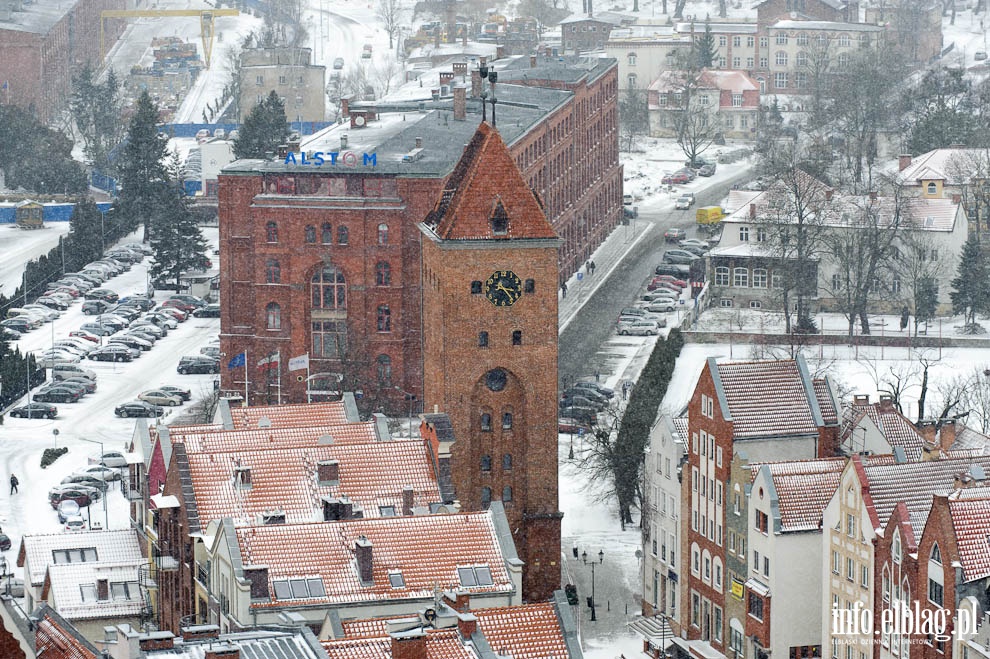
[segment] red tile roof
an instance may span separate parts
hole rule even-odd
[[[344,401],[331,402],[274,406],[234,407],[230,408],[234,429],[246,429],[257,428],[259,423],[265,417],[270,421],[272,427],[285,428],[348,423]]]
[[[859,404],[854,404],[848,409],[843,428],[840,434],[840,441],[844,443],[848,440],[864,416],[868,416],[882,433],[887,442],[892,447],[903,447],[907,461],[917,461],[921,459],[924,440],[912,422],[902,415],[890,401],[883,401],[867,405]]]
[[[569,656],[560,624],[552,604],[545,602],[527,605],[476,610],[471,612],[477,617],[478,625],[492,649],[500,654],[509,655],[516,659],[542,659],[546,657],[565,657]]]
[[[330,659],[393,659],[391,639],[385,635],[367,638],[351,638],[325,641],[321,642]],[[428,629],[426,639],[426,659],[478,659],[472,646],[467,646],[462,642],[456,628],[439,630]]]
[[[735,439],[745,439],[778,436],[817,434],[817,429],[809,402],[809,394],[814,395],[813,391],[806,390],[804,380],[796,362],[792,360],[761,360],[763,361],[718,363],[717,368],[732,418]]]
[[[180,428],[180,432],[170,432],[170,438],[173,443],[184,442],[188,453],[201,452],[227,452],[240,450],[301,447],[344,442],[363,442],[374,441],[378,438],[375,431],[376,425],[372,420],[368,422],[337,424],[322,424],[304,427],[286,427],[243,430],[231,430],[215,429],[187,432],[185,428]],[[331,437],[333,442],[319,439],[327,436]]]
[[[35,637],[35,651],[37,656],[47,659],[99,659],[102,655],[93,645],[80,636],[73,626],[45,605],[44,612],[38,625]]]
[[[823,510],[836,490],[847,459],[840,457],[815,460],[768,463],[750,466],[753,478],[762,467],[769,470],[778,501],[782,532],[793,532],[819,529]]]
[[[956,491],[948,497],[948,504],[953,527],[955,533],[959,560],[962,565],[964,576],[964,581],[969,582],[990,576],[990,490],[985,487],[972,487]]]
[[[318,446],[315,441],[302,441],[300,446],[284,448],[276,441],[277,448],[220,451],[216,449],[188,451],[189,476],[200,520],[204,522],[229,517],[238,525],[256,523],[257,515],[274,510],[282,510],[290,523],[322,520],[323,497],[346,497],[363,509],[364,517],[379,517],[379,506],[394,506],[401,515],[403,488],[409,486],[414,489],[414,506],[425,506],[442,501],[433,467],[424,444],[421,440],[397,440],[384,442],[373,441],[336,443]],[[338,460],[339,485],[318,485],[317,463],[326,460]],[[249,489],[234,485],[233,473],[238,464],[251,470]],[[235,432],[218,435],[243,435]]]
[[[471,593],[511,593],[513,586],[497,537],[491,512],[461,514],[396,517],[319,523],[260,526],[236,529],[243,565],[268,565],[270,581],[296,577],[317,577],[322,579],[327,597],[313,600],[288,600],[294,605],[331,602],[335,603],[432,597],[436,587],[447,590],[462,588],[457,567],[488,566],[494,585],[465,587]],[[363,535],[372,543],[373,586],[363,586],[358,576],[354,551],[355,541]],[[389,572],[401,571],[405,586],[398,588],[390,587]],[[277,600],[272,586],[270,603],[252,604],[260,607],[286,604]],[[436,538],[436,542],[425,546],[423,538]]]
[[[823,420],[826,425],[838,425],[838,414],[830,390],[829,384],[826,379],[822,378],[813,380],[816,398]]]

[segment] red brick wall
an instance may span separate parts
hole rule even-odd
[[[918,548],[917,556],[916,583],[912,585],[912,599],[920,602],[922,610],[929,609],[935,612],[939,607],[928,600],[929,560],[934,543],[938,544],[942,561],[943,607],[954,611],[957,600],[955,570],[951,565],[959,560],[959,551],[956,542],[946,497],[935,496]],[[911,650],[912,658],[916,656],[922,659],[952,659],[954,642],[944,642],[944,652],[940,652],[932,645],[928,645],[924,634],[917,634],[912,637],[914,644]],[[949,614],[945,633],[952,636],[954,627]]]

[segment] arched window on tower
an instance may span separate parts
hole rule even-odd
[[[481,414],[480,426],[482,431],[489,432],[492,430],[492,425],[491,414],[487,412]]]
[[[512,490],[511,486],[506,485],[503,489],[502,494],[502,500],[504,503],[508,503],[512,501]]]
[[[305,243],[310,244],[316,243],[316,230],[315,226],[311,225],[307,225],[304,231]]]
[[[387,385],[391,383],[392,374],[391,371],[391,358],[387,355],[378,355],[376,361],[378,381],[380,385]]]
[[[345,226],[342,225],[338,227],[338,239],[337,241],[339,245],[347,245],[349,241],[349,229]]]
[[[490,507],[491,499],[491,488],[486,486],[482,488],[481,495],[481,503],[482,509],[486,510]]]
[[[381,246],[388,245],[389,239],[389,229],[387,224],[383,223],[378,225],[377,232],[377,243]]]
[[[378,305],[377,312],[377,331],[384,333],[391,332],[391,318],[389,304]]]
[[[383,261],[376,264],[376,286],[391,286],[391,276],[390,263]]]

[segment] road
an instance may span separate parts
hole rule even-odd
[[[3,257],[0,261],[0,293],[10,297],[22,282],[25,265],[28,261],[48,252],[58,245],[59,238],[68,234],[70,227],[68,222],[48,222],[42,229],[32,230],[23,230],[13,224],[0,225],[0,244],[4,247]]]

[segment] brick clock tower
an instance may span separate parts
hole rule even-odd
[[[526,184],[500,136],[489,124],[481,124],[454,170],[436,206],[420,226],[423,233],[424,404],[427,411],[436,406],[450,417],[455,436],[450,465],[456,494],[465,510],[485,509],[492,500],[502,500],[519,557],[523,560],[523,599],[533,602],[549,599],[560,586],[560,513],[558,509],[557,399],[558,253],[560,242],[537,197]]]

